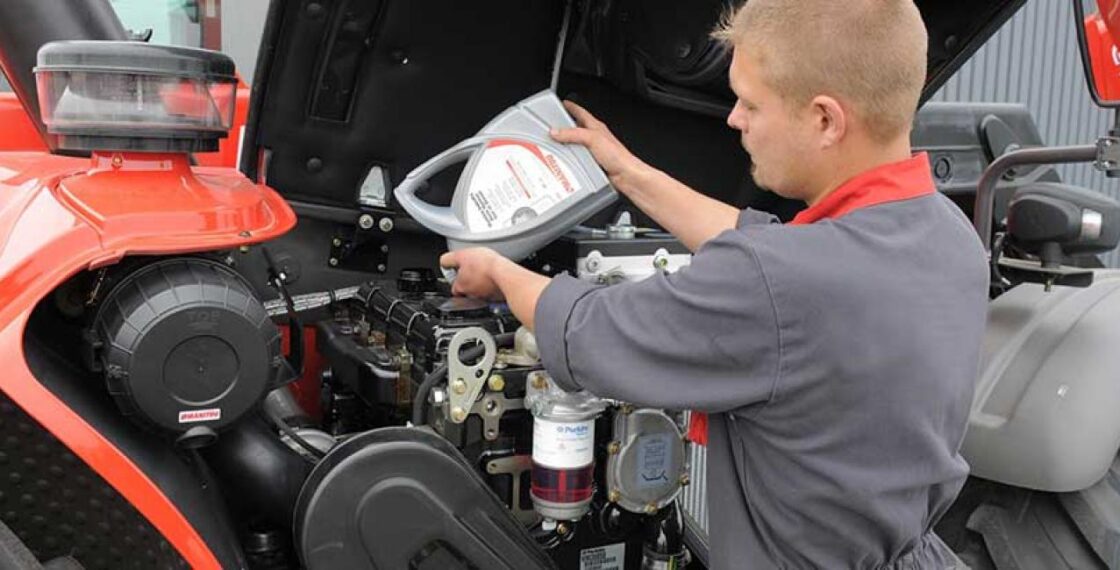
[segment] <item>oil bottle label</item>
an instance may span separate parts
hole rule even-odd
[[[567,165],[548,149],[532,143],[513,139],[497,139],[487,144],[475,166],[468,189],[467,224],[470,231],[489,231],[509,228],[538,216],[582,189],[579,182]]]
[[[585,467],[593,463],[594,420],[566,423],[554,422],[538,418],[534,420],[532,458],[535,463],[553,469],[571,469]]]

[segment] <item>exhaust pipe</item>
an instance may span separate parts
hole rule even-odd
[[[47,133],[41,117],[33,71],[38,50],[45,43],[58,40],[128,40],[129,36],[117,17],[108,0],[1,0],[0,5],[0,65],[12,88],[31,118],[45,143],[52,151],[56,148],[55,141]]]

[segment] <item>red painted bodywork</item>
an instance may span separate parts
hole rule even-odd
[[[1098,0],[1097,2],[1099,13],[1103,19],[1114,40],[1120,35],[1120,0]]]
[[[145,516],[194,568],[218,568],[218,561],[181,513],[127,457],[48,390],[30,372],[23,351],[24,330],[34,306],[69,277],[80,271],[113,263],[127,255],[161,255],[226,249],[276,238],[293,227],[297,218],[285,201],[270,188],[253,183],[234,170],[223,168],[190,167],[185,155],[151,154],[95,154],[92,159],[59,157],[43,153],[0,153],[0,359],[6,370],[0,377],[0,390],[84,460]]]
[[[1116,39],[1120,34],[1120,0],[1098,0],[1098,13],[1087,16],[1084,23],[1087,47],[1089,51],[1093,82],[1102,101],[1120,101],[1120,53]]]

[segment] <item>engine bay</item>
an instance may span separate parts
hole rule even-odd
[[[259,546],[246,549],[252,567],[268,567],[271,562],[308,567],[347,567],[371,556],[392,568],[400,560],[421,568],[477,564],[479,548],[501,550],[492,561],[515,567],[561,567],[638,568],[643,561],[682,565],[690,558],[676,501],[689,476],[683,412],[645,408],[558,389],[541,364],[532,333],[518,323],[504,303],[452,296],[447,282],[428,267],[405,268],[393,279],[368,280],[332,290],[291,295],[269,245],[204,255],[138,258],[75,276],[38,307],[30,342],[80,348],[53,358],[82,363],[69,378],[51,377],[99,403],[116,437],[205,462],[234,526]],[[671,236],[631,226],[624,218],[607,230],[578,229],[527,262],[545,273],[565,271],[605,286],[679,268],[690,256]],[[405,529],[430,528],[428,540],[390,540],[369,552],[359,540],[337,553],[337,531],[319,532],[325,523],[354,525],[340,532],[368,535],[361,521],[374,513]],[[242,274],[241,260],[255,259],[268,266],[265,302]],[[459,531],[447,530],[431,517],[458,521]],[[425,486],[415,498],[396,483]],[[81,341],[59,345],[53,339],[61,333]],[[510,563],[509,552],[519,552],[528,566]],[[401,444],[417,448],[394,460]],[[340,510],[355,509],[352,517],[340,516]]]

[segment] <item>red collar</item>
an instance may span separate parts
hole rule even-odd
[[[810,224],[822,219],[837,218],[860,208],[891,202],[905,200],[931,194],[936,190],[932,179],[928,155],[923,152],[908,159],[880,166],[864,172],[850,179],[825,196],[822,200],[798,213],[790,223],[791,225]]]

